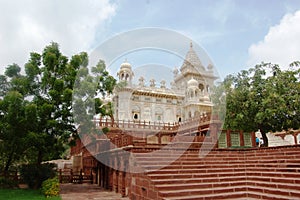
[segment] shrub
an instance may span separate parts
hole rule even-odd
[[[42,193],[47,197],[51,197],[60,195],[59,194],[59,181],[57,177],[53,177],[55,178],[51,178],[46,180],[42,183]]]
[[[18,185],[17,181],[12,180],[2,177],[0,177],[0,189],[8,189],[17,188],[18,186]]]
[[[28,184],[29,188],[36,189],[40,188],[42,184],[42,182],[48,179],[49,178],[53,178],[56,174],[55,169],[54,171],[55,164],[51,163],[47,163],[39,165],[34,164],[30,164],[21,166],[20,171],[22,177],[25,183]]]

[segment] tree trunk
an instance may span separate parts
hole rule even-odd
[[[110,115],[112,126],[113,126],[115,121],[113,115]]]
[[[13,152],[11,152],[8,158],[6,164],[5,162],[4,172],[4,176],[8,175],[9,168],[12,162],[13,158]]]
[[[42,151],[40,150],[38,151],[37,160],[37,165],[40,165],[42,161],[42,156],[43,158]]]
[[[266,135],[266,132],[262,130],[261,131],[260,129],[263,140],[263,145],[261,146],[265,147],[268,147],[268,139]]]

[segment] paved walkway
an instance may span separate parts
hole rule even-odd
[[[63,200],[129,200],[129,198],[122,198],[121,195],[114,192],[108,191],[103,189],[96,185],[88,184],[60,184],[60,195],[62,199]]]

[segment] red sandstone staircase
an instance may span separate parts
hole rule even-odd
[[[146,175],[157,192],[157,199],[181,200],[212,199],[300,199],[300,146],[292,146],[290,147],[268,148],[244,150],[213,150],[207,154],[205,158],[200,158],[198,151],[189,150],[182,155],[179,157],[177,152],[173,150],[168,152],[167,150],[161,153],[153,155],[146,153],[136,154],[136,161],[147,170]],[[167,165],[175,156],[179,158],[171,164]],[[144,199],[153,199],[153,197],[144,197]],[[144,195],[148,193],[144,192]]]

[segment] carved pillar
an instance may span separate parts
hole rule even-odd
[[[298,143],[297,137],[298,133],[295,133],[293,134],[294,138],[294,144],[297,145]]]
[[[125,195],[125,175],[126,173],[122,171],[119,171],[118,176],[118,191],[122,196],[123,198]]]
[[[119,190],[118,185],[119,171],[118,170],[114,170],[113,173],[113,192],[114,190],[117,194]]]
[[[109,168],[108,175],[109,173],[108,187],[108,188],[111,192],[113,189],[113,171],[115,171],[111,168]]]
[[[252,143],[252,147],[256,147],[256,139],[255,132],[251,132]]]
[[[244,135],[242,130],[241,129],[239,135],[240,133],[240,146],[245,146],[244,141]]]
[[[226,135],[227,139],[226,137],[227,141],[227,148],[230,147],[231,147],[231,136],[230,138],[231,131],[229,130],[226,131]]]

